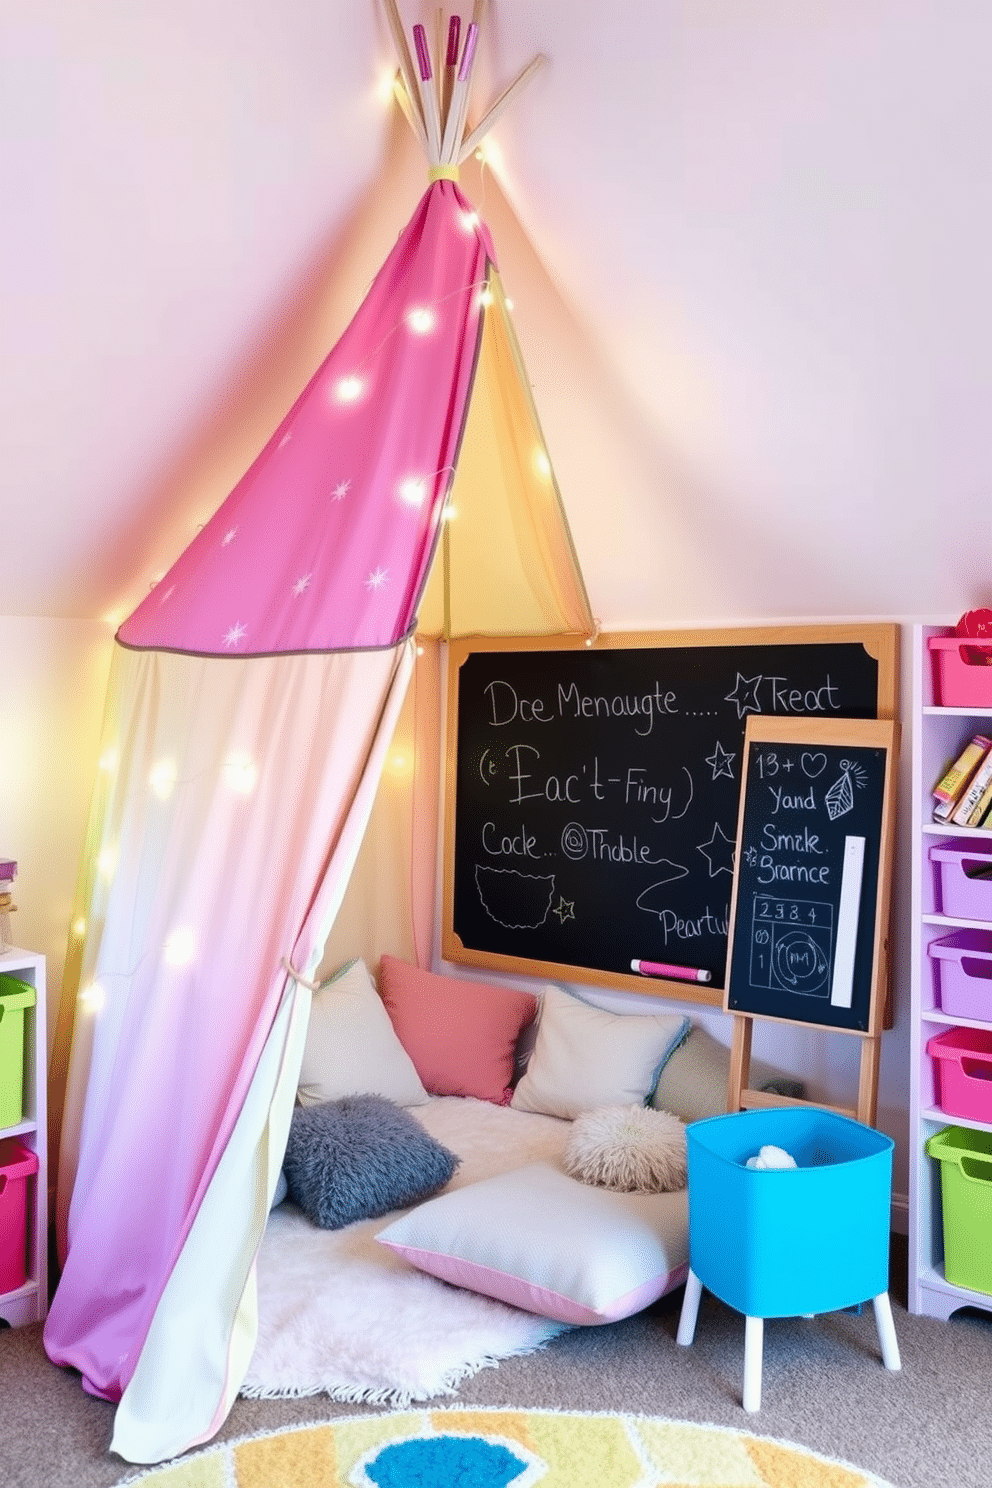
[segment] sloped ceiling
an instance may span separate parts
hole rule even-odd
[[[992,484],[989,396],[992,387],[991,9],[986,0],[808,0],[623,0],[491,0],[480,51],[478,100],[486,101],[539,51],[549,62],[495,129],[493,161],[465,172],[464,187],[492,226],[516,325],[595,611],[608,624],[634,626],[796,616],[951,614],[992,599],[987,535]],[[424,164],[385,88],[393,58],[380,0],[6,0],[0,21],[1,393],[3,410],[1,614],[95,617],[127,612],[220,501],[342,328],[425,185]],[[407,26],[436,14],[417,0],[399,0]]]

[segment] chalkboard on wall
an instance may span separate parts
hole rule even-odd
[[[729,1011],[873,1035],[881,1029],[882,1003],[877,994],[887,944],[894,814],[893,798],[897,724],[887,721],[751,719],[747,720],[725,1006]]]
[[[586,982],[719,1005],[723,999],[745,724],[750,715],[883,718],[895,713],[896,626],[868,625],[603,635],[594,646],[550,638],[452,641],[449,656],[443,955],[450,960],[507,971]],[[635,976],[630,969],[633,958],[708,971],[708,985]]]

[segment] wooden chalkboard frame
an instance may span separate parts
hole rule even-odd
[[[589,648],[583,639],[570,636],[474,637],[451,640],[448,647],[444,844],[441,946],[444,959],[500,973],[563,980],[721,1008],[724,998],[723,988],[652,977],[646,977],[474,949],[464,945],[454,930],[456,801],[460,671],[468,657],[480,652],[507,651],[583,651]],[[860,644],[877,665],[877,717],[894,719],[898,705],[898,625],[886,623],[743,627],[649,632],[610,632],[601,634],[590,648],[598,651],[646,649],[675,650],[692,647],[707,647]]]
[[[881,1032],[884,1015],[885,974],[887,970],[892,867],[896,818],[895,786],[898,763],[898,724],[891,720],[874,720],[803,718],[787,719],[751,716],[747,721],[737,831],[736,867],[733,881],[728,946],[727,976],[723,1000],[724,1011],[837,1032],[874,1037]],[[882,799],[879,804],[878,841],[873,845],[872,858],[877,852],[877,866],[872,903],[871,970],[865,1026],[849,1026],[813,1016],[802,1018],[750,1003],[734,979],[736,939],[741,918],[742,845],[756,820],[760,820],[751,791],[753,759],[756,745],[801,747],[811,752],[828,748],[847,750],[869,749],[884,756]],[[800,890],[800,897],[815,897],[815,890]],[[818,1001],[809,1000],[811,1013],[819,1007]],[[773,889],[776,896],[788,892],[782,888]]]

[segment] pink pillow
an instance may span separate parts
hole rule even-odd
[[[386,954],[380,960],[378,989],[397,1035],[429,1094],[468,1096],[508,1105],[515,1047],[520,1032],[536,1015],[536,998],[530,994],[487,983],[457,979],[425,971]]]

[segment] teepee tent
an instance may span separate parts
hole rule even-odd
[[[44,1333],[50,1358],[80,1370],[85,1390],[118,1403],[112,1449],[132,1462],[158,1461],[211,1437],[226,1417],[251,1358],[256,1328],[253,1268],[284,1150],[305,1035],[312,979],[355,861],[415,659],[414,637],[481,632],[589,633],[594,626],[498,279],[489,233],[456,185],[457,166],[532,69],[528,69],[471,133],[465,115],[479,24],[449,22],[445,63],[433,66],[425,30],[415,26],[416,69],[394,6],[389,7],[400,57],[399,99],[429,155],[431,183],[348,328],[225,502],[116,634],[102,751],[62,1003],[72,1022],[59,1167],[59,1239],[63,1270]]]

